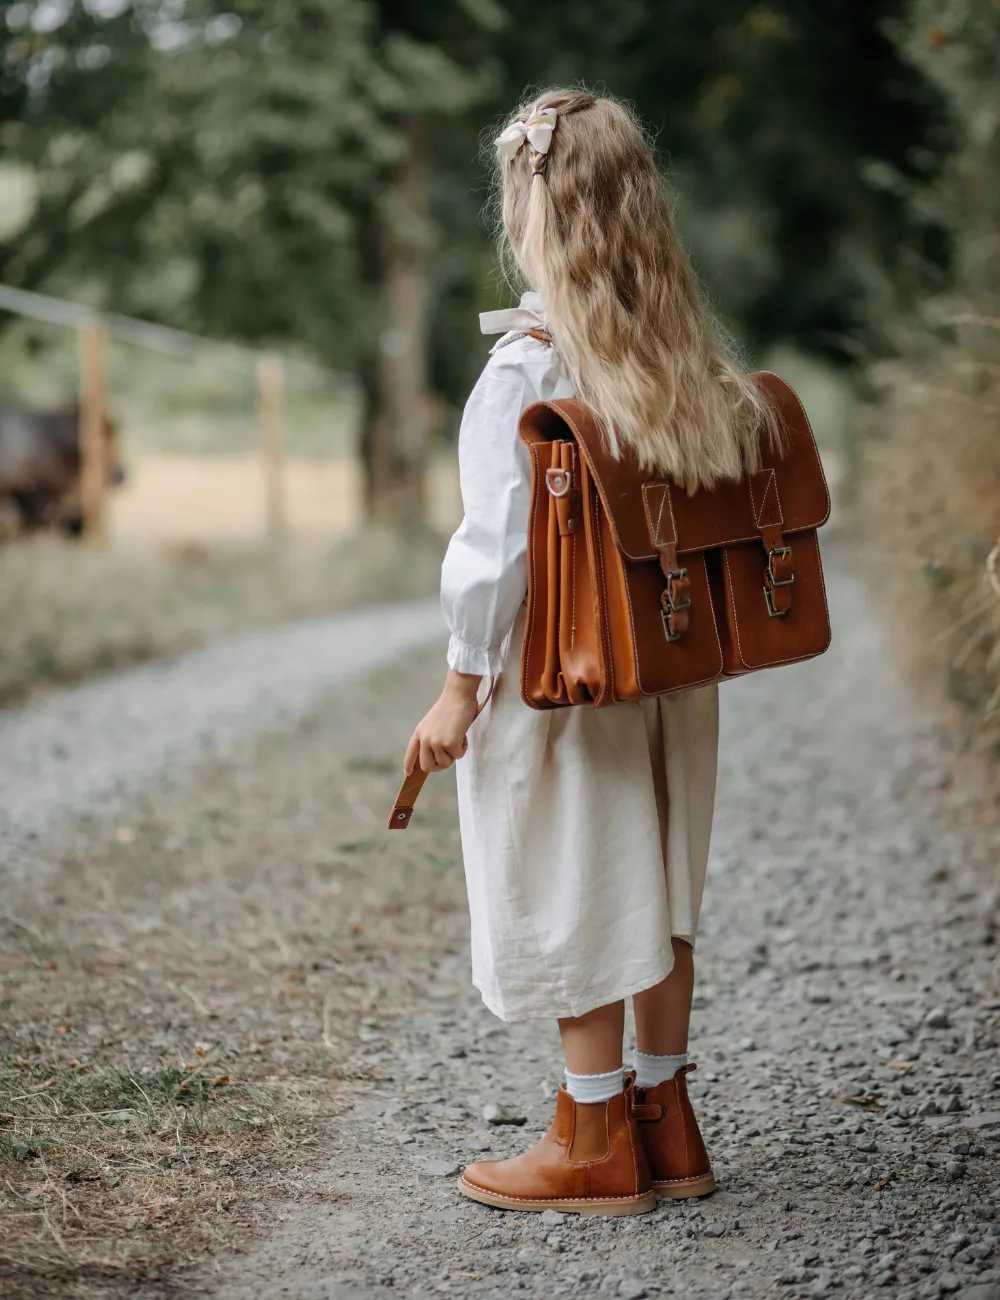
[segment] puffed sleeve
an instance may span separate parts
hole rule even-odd
[[[451,633],[447,659],[451,669],[471,674],[495,675],[500,671],[502,644],[513,624],[527,589],[527,529],[530,500],[530,457],[516,430],[520,414],[536,398],[531,382],[513,356],[503,348],[489,360],[466,405],[461,424],[458,445],[460,482],[465,517],[450,542],[442,567],[441,598],[445,618]]]

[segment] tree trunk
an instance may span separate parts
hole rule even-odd
[[[419,116],[408,116],[398,123],[407,143],[407,155],[390,178],[379,215],[375,253],[377,272],[382,291],[384,318],[375,355],[365,377],[367,407],[362,440],[368,520],[412,530],[425,518],[425,473],[429,447],[426,341],[428,281],[431,246],[429,212],[429,170],[425,121]]]

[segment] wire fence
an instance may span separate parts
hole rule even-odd
[[[279,537],[287,532],[330,539],[356,531],[363,524],[363,473],[356,447],[362,400],[353,376],[297,358],[226,343],[0,284],[0,309],[22,317],[0,338],[0,400],[33,411],[50,410],[80,400],[81,470],[78,487],[86,536],[124,542],[201,541]],[[461,515],[457,476],[450,458],[432,457],[428,495],[432,524],[445,532]],[[107,483],[110,456],[122,465],[125,480],[116,487]],[[115,426],[110,447],[101,432],[105,417]]]

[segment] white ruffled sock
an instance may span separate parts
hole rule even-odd
[[[624,1091],[624,1066],[616,1070],[599,1074],[574,1074],[565,1070],[566,1089],[574,1100],[583,1103],[596,1103],[607,1102]]]
[[[688,1063],[688,1052],[674,1055],[659,1055],[642,1053],[636,1050],[634,1054],[634,1068],[636,1073],[635,1088],[649,1088],[654,1087],[667,1080],[672,1079],[678,1070]]]

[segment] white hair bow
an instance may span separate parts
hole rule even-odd
[[[557,111],[551,107],[538,110],[532,110],[526,121],[518,120],[507,127],[495,141],[500,156],[510,161],[517,155],[526,140],[537,153],[544,155],[549,151],[552,137],[557,121]]]

